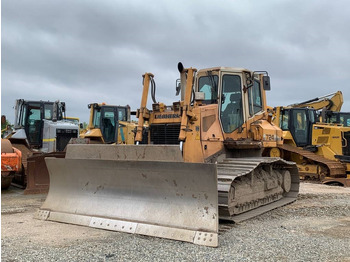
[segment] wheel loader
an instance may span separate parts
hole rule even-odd
[[[50,189],[46,200],[36,215],[38,219],[82,225],[96,228],[179,240],[214,247],[218,246],[218,232],[219,220],[242,221],[295,201],[299,190],[299,177],[296,165],[280,158],[261,158],[261,150],[265,147],[275,147],[281,143],[282,130],[269,121],[266,111],[265,89],[269,89],[269,78],[266,72],[253,72],[245,69],[221,67],[203,69],[198,71],[194,68],[185,68],[179,62],[180,82],[181,100],[168,106],[155,100],[154,76],[150,73],[145,73],[143,77],[143,89],[141,105],[137,111],[138,123],[136,137],[137,145],[68,145],[65,159],[45,158],[50,174]],[[143,139],[143,126],[145,121],[149,122],[148,145],[140,144]],[[153,101],[152,111],[146,107],[150,82]]]
[[[341,92],[334,93],[332,98],[320,102],[319,98],[296,104],[285,107],[277,107],[273,109],[274,118],[273,122],[282,128],[284,144],[274,149],[266,149],[264,153],[273,156],[280,156],[287,160],[297,162],[301,178],[307,180],[315,180],[327,184],[346,186],[350,186],[350,127],[340,124],[341,119],[344,124],[345,118],[343,113],[342,118],[337,120],[336,116],[340,117],[341,113],[336,111],[341,109],[343,101]],[[333,115],[332,123],[323,123],[322,121],[329,122]]]
[[[13,181],[15,185],[26,189],[24,193],[41,193],[47,191],[49,182],[49,175],[44,161],[44,157],[49,155],[59,157],[64,157],[65,152],[63,152],[70,138],[79,136],[79,126],[63,119],[65,112],[65,103],[58,101],[54,102],[46,101],[32,101],[17,99],[15,107],[15,116],[14,131],[6,137],[12,144],[16,148],[22,152],[22,161],[21,172],[16,173]]]

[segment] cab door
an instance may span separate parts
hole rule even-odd
[[[101,130],[105,143],[113,143],[117,142],[118,134],[118,112],[116,107],[110,107],[106,106],[101,108]]]
[[[289,119],[289,128],[295,142],[298,147],[304,147],[310,145],[311,145],[311,137],[312,127],[315,120],[313,118],[312,113],[311,111],[310,113],[308,109],[299,108],[301,109],[290,109],[289,112],[290,112]]]
[[[27,108],[27,117],[25,123],[25,130],[29,144],[32,146],[40,148],[42,147],[43,131],[43,123],[42,119],[43,109],[42,104],[38,103],[28,103]]]
[[[231,74],[225,73],[227,74],[222,74],[221,100],[220,107],[220,114],[221,122],[224,133],[228,134],[233,132],[242,126],[244,122],[244,115],[243,108],[244,110],[242,95],[242,83],[241,76],[237,74]]]

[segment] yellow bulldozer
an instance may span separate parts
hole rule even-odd
[[[340,124],[347,121],[344,113],[339,112],[343,103],[342,93],[339,91],[332,94],[285,107],[276,107],[273,111],[273,122],[283,130],[283,138],[284,144],[278,148],[264,151],[271,156],[280,156],[287,160],[297,162],[300,175],[302,179],[320,181],[326,184],[346,186],[350,186],[350,127]]]
[[[198,71],[194,68],[185,68],[179,63],[181,100],[168,106],[154,100],[151,111],[146,107],[150,84],[153,98],[155,93],[154,76],[150,73],[144,73],[141,107],[137,110],[138,124],[136,138],[136,145],[68,145],[65,159],[45,158],[50,172],[50,189],[46,200],[36,215],[38,219],[83,225],[95,228],[173,239],[214,247],[218,245],[218,234],[219,220],[241,221],[295,201],[299,190],[299,177],[296,165],[280,158],[261,157],[262,148],[277,147],[281,142],[282,131],[269,121],[266,108],[265,90],[269,90],[270,82],[266,72],[253,72],[246,69],[223,67],[203,69]],[[149,122],[149,131],[147,135],[148,145],[140,144],[144,139],[143,126],[145,121]]]
[[[131,113],[129,106],[122,106],[108,105],[104,103],[99,104],[97,103],[92,103],[87,106],[90,110],[90,116],[89,123],[88,127],[86,131],[80,135],[80,138],[88,139],[88,143],[95,143],[110,144],[114,143],[121,144],[134,144],[135,130],[136,126],[136,122],[130,121],[130,117]]]

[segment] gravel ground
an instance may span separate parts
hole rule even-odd
[[[182,242],[116,232],[112,232],[85,227],[32,219],[33,215],[45,199],[45,195],[38,195],[24,196],[20,190],[12,188],[8,191],[2,192],[1,225],[1,251],[2,261],[174,261],[346,261],[350,261],[350,188],[331,187],[317,184],[302,183],[298,200],[292,204],[269,212],[258,217],[238,224],[224,224],[220,226],[219,247],[215,248],[200,246]]]

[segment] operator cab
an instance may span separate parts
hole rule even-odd
[[[24,128],[29,144],[33,147],[42,148],[44,119],[53,121],[62,120],[65,109],[65,103],[63,102],[36,101],[31,101],[17,100],[16,107],[16,117],[15,128]]]
[[[290,131],[293,138],[295,142],[297,147],[305,147],[312,144],[312,132],[313,126],[316,122],[316,112],[314,109],[306,108],[282,108],[280,114],[280,128],[284,131]]]
[[[259,79],[258,75],[245,69],[219,67],[221,68],[214,68],[198,71],[198,89],[195,91],[204,93],[204,100],[202,100],[202,104],[219,104],[221,122],[224,133],[231,133],[240,128],[247,120],[260,112],[263,112],[265,104],[263,104],[264,98],[261,91],[261,84],[265,90],[269,90],[270,83],[267,75]],[[245,95],[246,91],[248,94],[248,106],[246,106]],[[260,80],[264,80],[263,84]]]
[[[326,111],[325,118],[325,122],[328,123],[332,123],[341,124],[345,127],[350,127],[350,112],[342,112]]]
[[[113,106],[105,105],[91,104],[94,108],[93,119],[93,128],[100,129],[105,143],[114,143],[118,141],[118,135],[119,121],[129,121],[129,113],[130,109],[127,105],[126,107],[122,106]],[[89,104],[89,109],[91,106]]]

